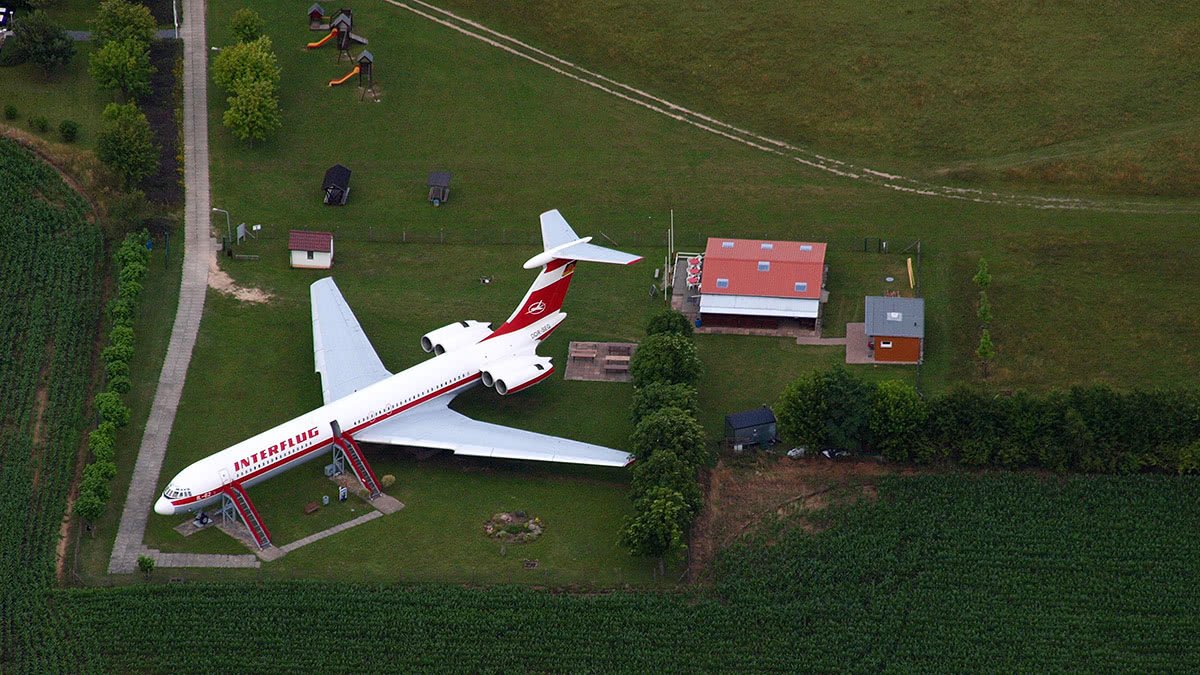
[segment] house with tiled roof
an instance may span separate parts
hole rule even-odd
[[[821,309],[822,292],[825,280],[825,243],[758,240],[723,238],[709,238],[701,264],[699,316],[702,326],[765,329],[776,329],[787,323],[805,328],[815,328]]]

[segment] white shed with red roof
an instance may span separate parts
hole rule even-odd
[[[333,253],[333,234],[329,232],[291,230],[289,236],[289,249],[292,268],[328,269],[332,267]]]
[[[702,264],[700,314],[703,325],[733,327],[774,329],[782,326],[784,321],[799,321],[804,327],[814,327],[819,314],[824,281],[826,244],[818,243],[718,238],[709,238]]]

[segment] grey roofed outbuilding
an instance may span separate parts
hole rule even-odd
[[[772,411],[766,405],[762,407],[737,413],[733,413],[726,416],[726,424],[733,429],[742,429],[775,423],[776,419]]]
[[[308,13],[310,15],[316,13],[324,16],[325,12],[323,8],[318,4],[314,4],[309,8]]]
[[[364,62],[373,63],[373,54],[368,50],[364,50],[359,56],[357,60],[360,64]]]
[[[910,337],[924,338],[924,298],[916,298],[867,296],[865,300],[866,315],[865,320],[865,332],[867,336]]]

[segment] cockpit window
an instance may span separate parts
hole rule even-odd
[[[168,486],[162,495],[168,499],[176,499],[191,496],[191,490],[186,488],[177,487],[173,485],[168,485]]]

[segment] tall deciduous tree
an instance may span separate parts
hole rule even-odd
[[[645,417],[636,427],[631,438],[632,451],[638,459],[645,460],[661,449],[669,449],[685,461],[696,466],[706,465],[712,462],[712,454],[706,444],[703,429],[695,419],[679,408],[667,407]]]
[[[235,95],[228,99],[229,109],[224,113],[223,122],[239,140],[252,144],[257,141],[263,141],[282,125],[281,114],[273,86],[268,81],[242,81],[237,85]]]
[[[989,374],[989,366],[996,353],[994,345],[991,339],[989,330],[985,328],[981,331],[980,340],[976,351],[976,355],[980,360],[983,376],[986,378]]]
[[[651,453],[648,459],[635,463],[632,472],[633,477],[631,495],[635,502],[641,501],[655,488],[666,487],[679,493],[684,499],[689,520],[698,513],[702,505],[702,497],[697,478],[697,467],[694,463],[684,460],[671,448],[660,448]]]
[[[795,381],[786,388],[775,408],[781,435],[796,442],[816,447],[823,446],[852,449],[870,442],[870,429],[869,422],[873,387],[852,375],[844,367],[838,366],[826,372],[810,374]]]
[[[47,73],[51,73],[68,63],[75,54],[74,43],[59,25],[50,19],[44,11],[36,10],[15,24],[14,34],[6,47],[13,50],[23,57],[42,68]]]
[[[108,41],[91,54],[89,60],[89,72],[101,89],[119,91],[125,100],[142,97],[150,92],[150,79],[154,69],[151,63],[147,46],[134,38],[126,38],[121,40]]]
[[[694,385],[699,377],[702,367],[695,344],[690,338],[678,334],[664,333],[649,336],[640,344],[631,360],[630,369],[635,386],[645,386],[652,382],[681,383]]]
[[[127,187],[132,186],[155,171],[157,166],[158,150],[153,142],[149,124],[144,115],[133,102],[124,104],[108,104],[102,114],[102,127],[97,136],[97,154],[100,160],[122,177]]]
[[[239,83],[248,82],[268,82],[273,96],[280,80],[280,71],[269,37],[263,36],[249,42],[239,43],[222,49],[213,61],[213,82],[229,93],[237,93]]]
[[[119,41],[132,38],[148,47],[155,36],[157,29],[157,24],[147,7],[139,2],[129,2],[125,0],[104,0],[99,6],[96,18],[93,22],[93,38],[100,46],[111,41]]]
[[[687,506],[683,497],[680,493],[665,487],[651,489],[638,503],[637,515],[627,521],[621,535],[621,543],[635,555],[658,558],[659,573],[663,575],[665,557],[682,553],[686,547]]]
[[[242,43],[252,42],[262,36],[265,26],[263,19],[254,11],[248,8],[241,8],[234,12],[231,18],[231,28],[238,41]]]
[[[972,280],[982,289],[989,288],[991,277],[986,259],[980,257],[978,265],[977,271]]]
[[[986,326],[990,324],[992,320],[992,313],[988,296],[986,290],[981,290],[979,294],[979,302],[977,312],[977,317],[982,326]]]
[[[906,461],[917,455],[918,446],[923,442],[922,437],[927,415],[927,407],[925,402],[911,385],[898,381],[885,381],[878,384],[873,393],[870,420],[870,429],[874,442],[873,447],[881,452],[886,458],[897,461]]]

